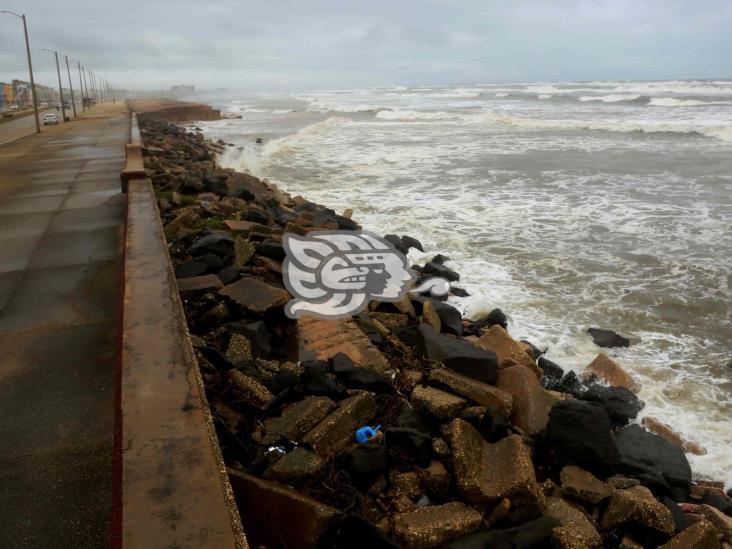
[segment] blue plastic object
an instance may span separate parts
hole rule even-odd
[[[369,426],[364,426],[356,430],[355,438],[358,443],[364,443],[376,436],[381,426],[381,424],[373,428]]]

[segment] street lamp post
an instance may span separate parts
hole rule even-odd
[[[68,77],[69,82],[71,98],[72,107],[75,120],[77,118],[77,114],[76,110],[74,92],[70,72],[68,56],[64,54]]]
[[[85,110],[84,93],[84,91],[81,68],[80,62],[77,61],[77,66],[79,74],[80,84],[80,92],[82,100],[82,112],[86,111]]]
[[[84,85],[86,96],[87,101],[89,97],[89,89],[87,79],[87,71],[83,66],[82,68],[82,72],[84,76]],[[92,105],[88,104],[88,108],[92,107],[90,106]]]
[[[62,117],[64,123],[66,122],[64,101],[61,78],[60,74],[60,70],[58,58],[58,54],[56,51],[47,49],[46,48],[42,48],[43,51],[47,51],[54,54],[56,63],[58,79],[59,89],[59,94],[61,107]]]
[[[21,19],[23,24],[24,33],[30,79],[32,100],[33,104],[35,121],[36,133],[41,133],[38,109],[38,104],[34,81],[32,65],[31,53],[27,28],[26,17],[10,11],[2,10],[0,13],[4,13],[15,16]]]

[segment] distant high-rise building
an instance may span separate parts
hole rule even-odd
[[[178,96],[194,94],[195,88],[193,85],[172,85],[171,88],[171,93]]]

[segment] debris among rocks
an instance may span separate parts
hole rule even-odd
[[[635,394],[638,383],[607,355],[600,354],[581,377],[546,358],[544,351],[508,332],[508,317],[500,308],[470,322],[442,298],[410,296],[394,303],[373,302],[356,317],[329,321],[306,315],[294,321],[283,314],[290,296],[282,284],[283,233],[305,235],[314,230],[359,230],[352,216],[285,193],[259,178],[220,167],[215,159],[223,147],[167,122],[141,121],[146,166],[158,198],[165,235],[216,430],[251,547],[419,548],[552,547],[719,547],[717,536],[730,536],[730,501],[718,485],[690,485],[691,473],[683,451],[695,452],[694,443],[681,440],[671,428],[647,416],[642,423],[656,435],[632,423],[644,405]],[[458,281],[459,274],[445,265],[449,258],[439,254],[420,268],[418,283],[434,275]],[[386,235],[398,250],[424,250],[421,243],[410,236]],[[599,345],[623,345],[624,337],[592,330]],[[452,287],[452,296],[466,295],[465,291]]]

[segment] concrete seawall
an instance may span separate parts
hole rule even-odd
[[[139,135],[132,135],[124,178],[128,200],[127,229],[125,246],[123,328],[119,402],[121,423],[118,435],[121,502],[115,519],[121,547],[186,547],[246,548],[247,544],[221,456],[170,261],[152,186],[138,163]],[[163,109],[161,116],[194,116],[200,109],[185,106]],[[133,113],[132,133],[138,132]],[[150,110],[145,116],[158,116]]]
[[[162,100],[135,100],[127,102],[131,109],[136,113],[139,120],[142,121],[153,118],[157,120],[174,121],[182,122],[187,121],[197,121],[216,120],[220,119],[220,111],[209,106],[197,103]]]

